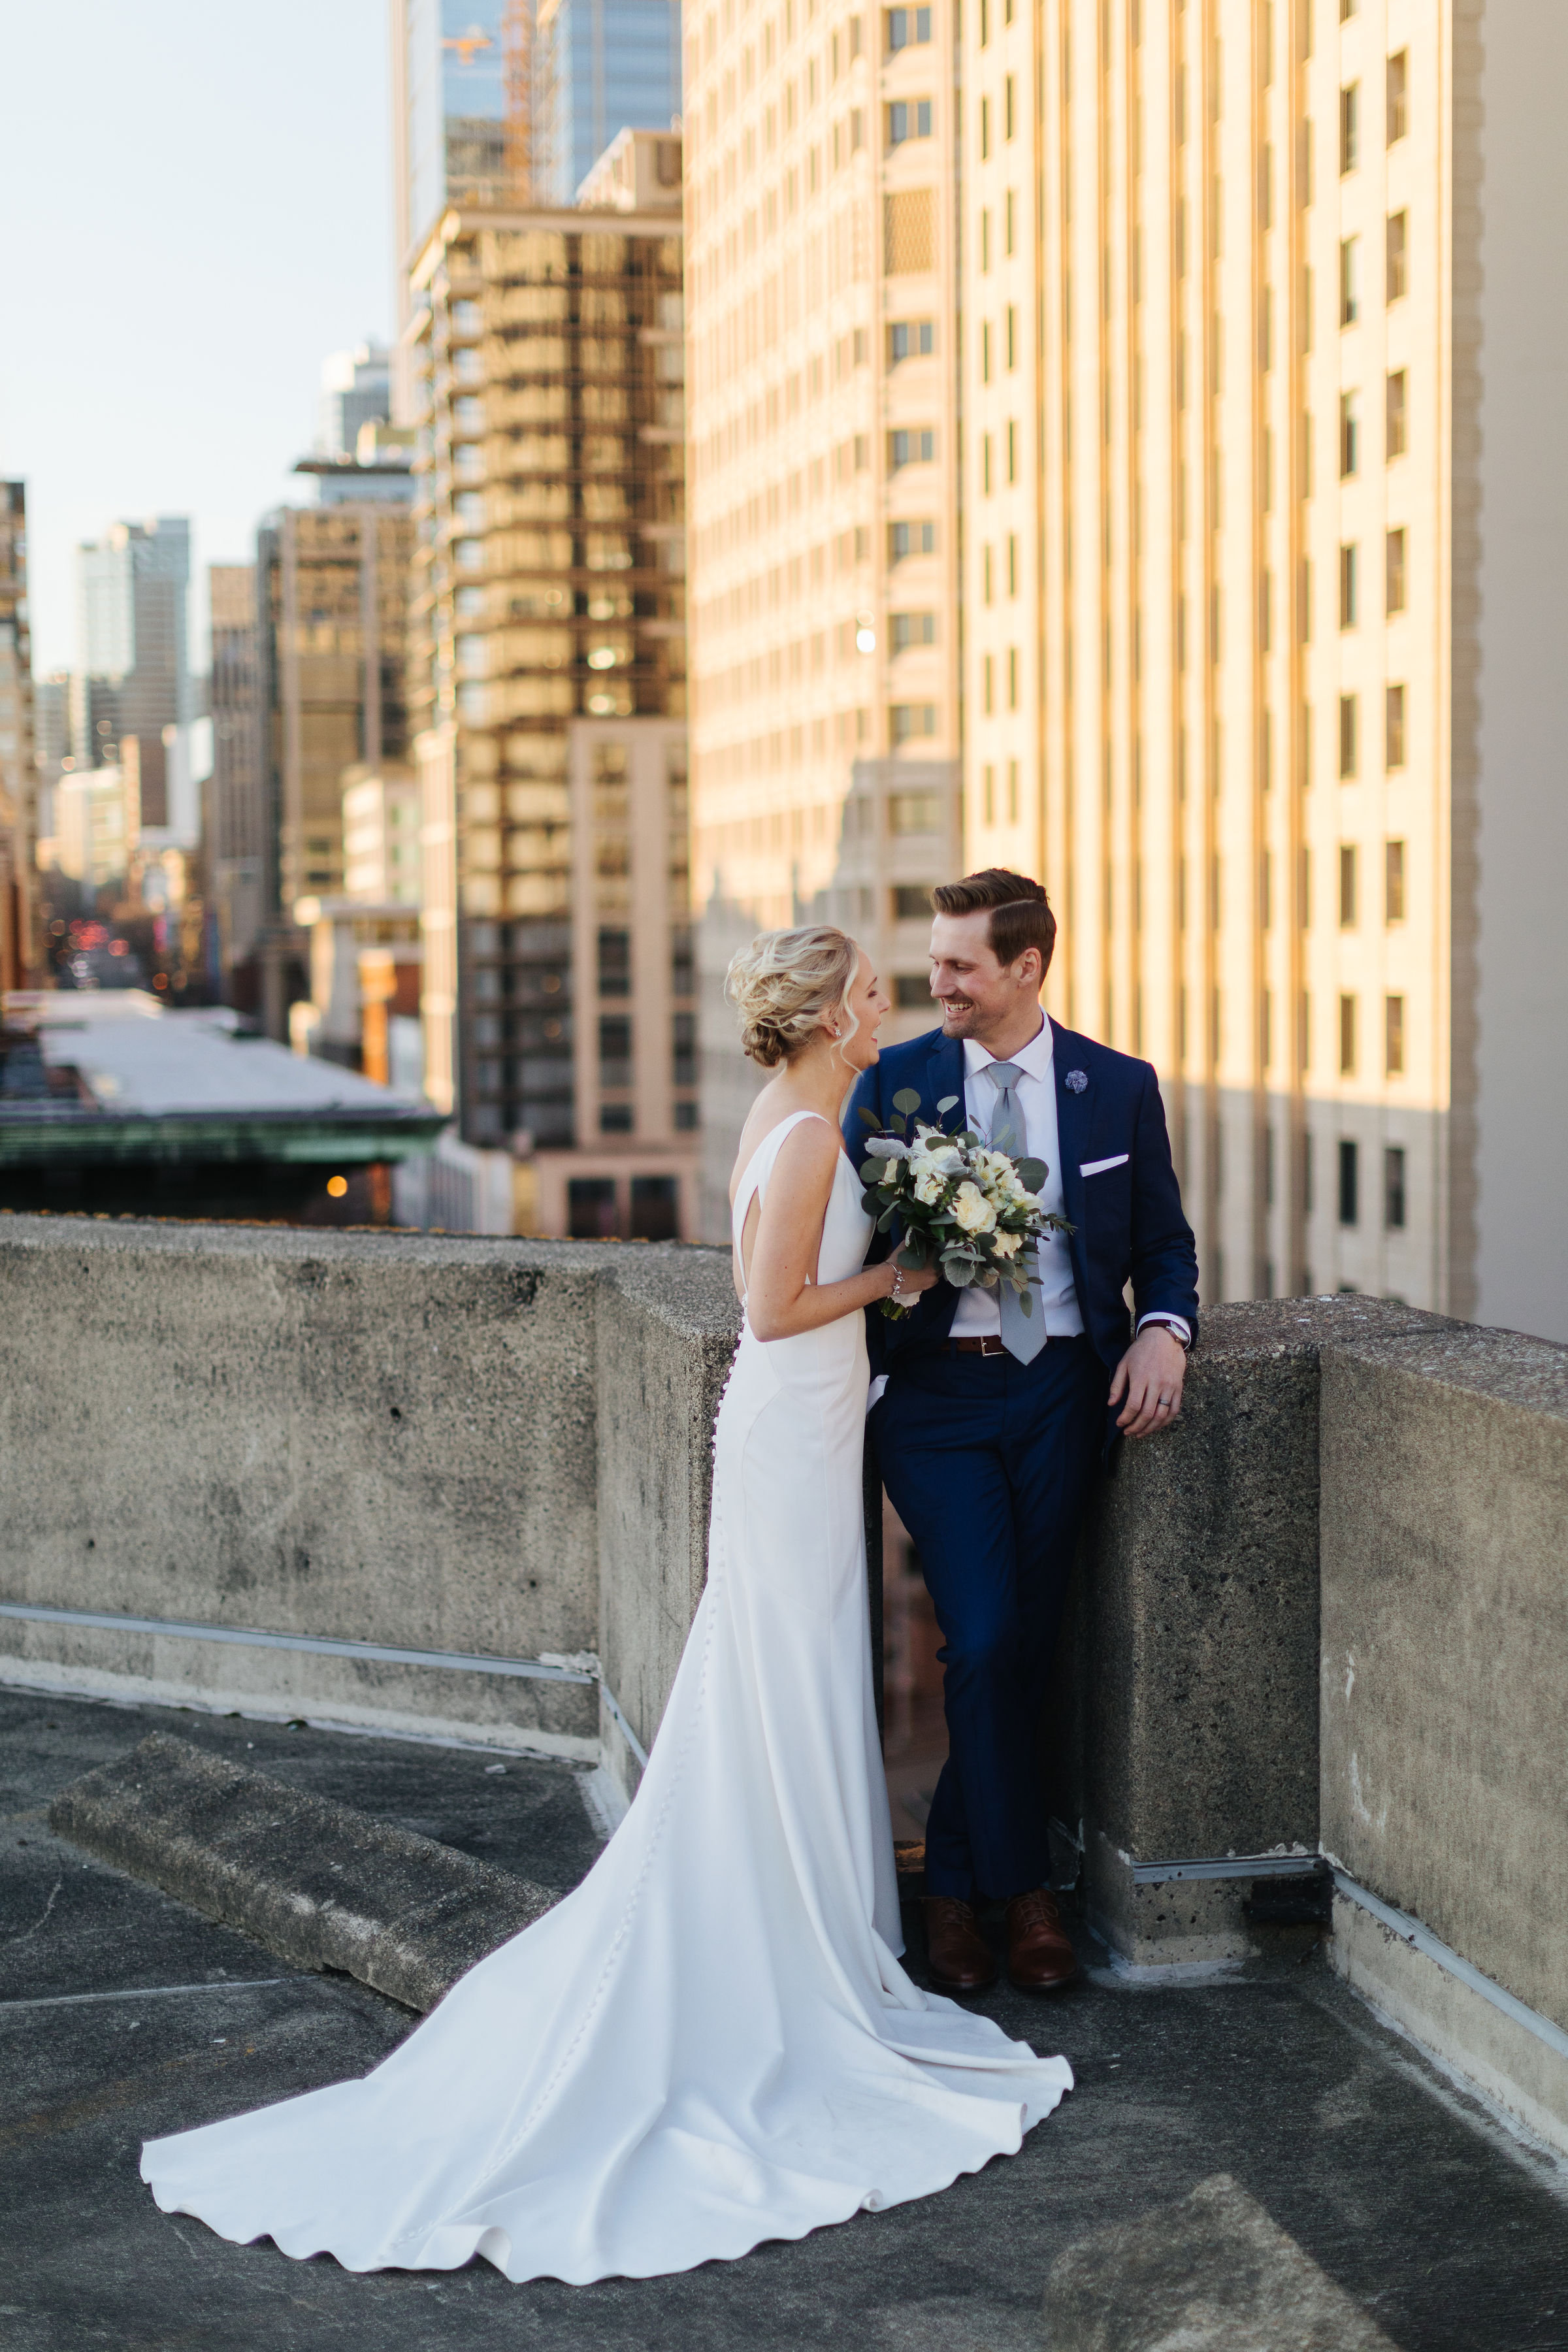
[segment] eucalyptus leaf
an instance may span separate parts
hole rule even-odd
[[[960,1096],[952,1095],[937,1102],[936,1108],[939,1118],[944,1115],[960,1102]]]
[[[1046,1182],[1049,1172],[1047,1164],[1039,1159],[1030,1157],[1018,1159],[1015,1164],[1020,1181],[1030,1192],[1038,1192]]]
[[[888,1163],[875,1159],[868,1159],[861,1164],[858,1171],[863,1182],[868,1185],[875,1184],[879,1181]]]
[[[868,1108],[861,1107],[857,1115],[873,1132],[878,1131],[879,1124],[877,1115]]]
[[[862,1196],[861,1207],[865,1213],[875,1215],[881,1210],[883,1204],[879,1194],[868,1190]]]
[[[896,1213],[894,1207],[889,1206],[877,1220],[877,1230],[884,1233],[889,1230]]]
[[[890,1122],[893,1129],[897,1130],[898,1134],[901,1137],[907,1135],[907,1122],[904,1117],[895,1112]]]
[[[1026,1316],[1032,1316],[1034,1309],[1033,1300],[1026,1286],[1018,1297],[1021,1312]]]
[[[917,1112],[921,1106],[921,1097],[918,1091],[910,1088],[902,1088],[892,1097],[893,1109],[908,1113]]]

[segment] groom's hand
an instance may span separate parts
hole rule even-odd
[[[1140,1437],[1166,1428],[1179,1412],[1185,1372],[1185,1350],[1169,1328],[1150,1324],[1136,1339],[1115,1368],[1108,1402],[1113,1408],[1125,1397],[1125,1404],[1118,1418],[1118,1426],[1128,1437]]]

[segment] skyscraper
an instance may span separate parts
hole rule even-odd
[[[26,485],[19,481],[0,482],[0,989],[24,986],[37,961],[34,906],[37,778],[35,769],[30,641],[27,596]]]
[[[823,918],[845,924],[867,945],[896,1003],[882,1034],[890,1042],[931,1024],[926,961],[931,885],[960,866],[960,687],[955,20],[951,4],[872,10],[796,0],[747,12],[731,4],[691,15],[686,33],[694,889],[700,922],[705,1237],[728,1234],[727,1175],[756,1076],[740,1059],[719,984],[732,949],[759,929]]]
[[[681,261],[678,186],[660,191],[656,169],[630,178],[664,197],[664,210],[448,210],[412,273],[427,320],[415,344],[420,444],[412,698],[423,783],[426,1089],[475,1142],[532,1151],[542,1229],[584,1234],[690,1232],[696,1098],[687,849]]]
[[[533,180],[537,202],[557,205],[572,205],[592,166],[623,128],[670,131],[681,110],[679,0],[540,0],[533,68]]]
[[[1552,243],[1565,196],[1562,141],[1546,95],[1568,70],[1568,23],[1549,0],[1408,9],[1397,0],[1200,0],[1039,9],[976,0],[963,18],[968,297],[963,359],[968,856],[1041,873],[1064,920],[1047,1001],[1059,1016],[1159,1066],[1209,1297],[1359,1288],[1568,1338],[1568,1254],[1561,1222],[1565,990],[1560,879],[1568,851],[1557,751],[1568,726],[1562,643],[1568,597],[1538,526],[1568,495],[1562,434],[1565,295]]]
[[[345,769],[407,757],[406,614],[414,527],[405,510],[383,505],[342,503],[315,509],[284,509],[268,517],[258,530],[256,577],[260,804],[265,812],[261,847],[267,918],[263,1010],[268,1034],[282,1037],[299,946],[291,931],[294,905],[300,898],[341,896],[344,871],[342,792]]]
[[[213,769],[208,795],[206,854],[218,940],[218,961],[227,996],[253,1007],[256,984],[250,967],[258,940],[268,913],[267,883],[268,870],[268,807],[263,783],[256,569],[250,565],[209,566],[212,669]]]
[[[187,657],[187,593],[191,529],[185,517],[162,517],[145,523],[116,522],[100,541],[81,544],[77,562],[79,663],[73,677],[72,748],[79,768],[113,759],[121,734],[158,739],[165,727],[188,725],[195,712]]]
[[[354,457],[361,425],[389,420],[391,413],[390,355],[386,350],[369,342],[330,355],[322,364],[316,440],[316,454],[329,459],[347,460]]]

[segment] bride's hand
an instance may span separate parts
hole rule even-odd
[[[899,1265],[896,1255],[884,1262],[883,1270],[887,1277],[884,1294],[901,1306],[911,1305],[916,1297],[935,1286],[940,1277],[936,1269],[931,1267],[916,1270]]]

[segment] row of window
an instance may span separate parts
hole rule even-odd
[[[1404,209],[1388,216],[1385,223],[1384,255],[1384,299],[1389,306],[1405,298],[1408,289],[1408,217]],[[1363,237],[1358,233],[1342,239],[1340,249],[1340,322],[1342,329],[1359,323],[1363,310]],[[1310,319],[1310,299],[1305,306]]]
[[[1391,618],[1406,610],[1408,580],[1406,529],[1402,526],[1385,532],[1384,592],[1384,614]],[[1359,543],[1346,541],[1340,548],[1340,629],[1352,630],[1359,625],[1361,602],[1361,565]]]
[[[1408,103],[1408,53],[1403,49],[1386,59],[1384,86],[1385,146],[1392,147],[1406,135]],[[1357,81],[1342,86],[1340,94],[1340,171],[1342,177],[1359,169],[1362,134],[1361,84]]]
[[[1362,740],[1361,697],[1353,692],[1339,697],[1338,776],[1342,782],[1359,781],[1362,769]],[[1406,690],[1404,685],[1386,685],[1384,695],[1384,768],[1390,773],[1403,771],[1406,763]]]
[[[1406,453],[1408,408],[1407,371],[1401,369],[1388,373],[1385,379],[1384,418],[1384,457],[1389,462]],[[1340,414],[1340,478],[1352,478],[1361,473],[1363,434],[1360,391],[1352,389],[1341,394]]]

